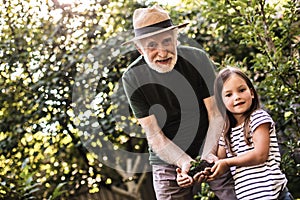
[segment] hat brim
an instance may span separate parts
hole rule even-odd
[[[121,44],[123,46],[131,43],[137,40],[143,39],[157,34],[167,31],[177,28],[182,28],[188,25],[190,23],[186,22],[188,23],[180,24],[182,25],[172,26],[168,27],[160,30],[149,33],[136,37],[132,38],[132,39]]]

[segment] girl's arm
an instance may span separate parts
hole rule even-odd
[[[217,161],[211,170],[213,173],[209,178],[208,180],[213,180],[218,177],[225,173],[232,166],[249,166],[258,165],[264,163],[267,159],[269,154],[270,136],[269,129],[270,131],[270,123],[265,123],[260,125],[255,129],[255,130],[253,134],[253,139],[254,149],[242,155],[234,157],[222,159]]]
[[[220,159],[222,159],[226,158],[226,151],[224,146],[220,146],[220,145],[218,146],[217,157]]]

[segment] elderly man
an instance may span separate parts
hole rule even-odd
[[[205,180],[205,172],[199,172],[191,178],[188,174],[190,164],[200,153],[203,148],[202,158],[207,159],[207,155],[216,151],[217,143],[220,132],[220,125],[222,121],[214,103],[213,90],[215,75],[213,64],[202,50],[191,47],[179,46],[177,40],[178,29],[186,26],[188,24],[173,25],[168,13],[159,6],[155,6],[148,8],[141,8],[134,11],[133,22],[135,37],[123,45],[134,44],[141,55],[137,60],[132,63],[124,73],[122,79],[126,95],[135,116],[145,132],[149,146],[150,160],[152,167],[154,189],[158,200],[180,199],[184,200],[193,199],[193,184]],[[217,180],[211,185],[217,196],[221,199],[235,199],[232,178],[225,176],[221,181]]]

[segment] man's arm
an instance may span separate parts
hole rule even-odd
[[[224,121],[215,103],[215,99],[213,95],[211,97],[204,99],[204,102],[208,112],[209,124],[209,126],[203,148],[202,155],[202,159],[212,160],[217,159],[212,157],[212,155],[216,155],[218,146],[218,142],[222,132],[223,124],[224,126]]]
[[[180,148],[169,139],[165,136],[158,124],[156,119],[154,115],[153,115],[148,116],[143,118],[139,118],[138,120],[144,130],[145,130],[148,143],[151,148],[161,159],[170,164],[176,165],[177,166],[181,168],[182,170],[187,172],[190,166],[190,161],[194,160],[188,155]]]
[[[218,159],[217,154],[219,138],[220,138],[224,122],[224,121],[216,105],[215,106],[215,101],[214,96],[212,96],[205,99],[204,100],[205,105],[207,109],[209,121],[209,126],[206,137],[204,143],[202,147],[202,152],[201,159],[206,160],[209,162],[216,162]],[[207,180],[208,176],[208,171],[205,170],[204,172],[198,173],[193,177],[196,182],[200,183]],[[180,184],[184,186],[189,184],[190,183],[186,184]],[[180,183],[182,182],[177,182]]]

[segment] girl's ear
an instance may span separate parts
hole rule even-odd
[[[251,88],[250,90],[252,99],[256,98],[254,96],[254,91],[253,90],[255,89]]]

